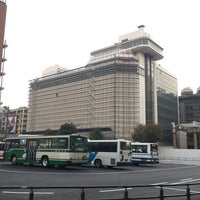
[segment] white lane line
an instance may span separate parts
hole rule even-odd
[[[181,183],[192,182],[199,181],[200,179],[200,178],[196,179],[190,178],[186,178],[188,179],[182,179],[178,182],[169,184],[169,182],[163,182],[151,184],[153,187],[155,184],[155,188],[159,188],[160,190],[160,186],[157,185],[166,185],[167,184],[172,185],[183,184]],[[125,189],[126,188],[122,188],[118,189],[106,190],[101,190],[98,192],[104,193],[109,192],[113,192],[124,191]],[[165,189],[177,191],[181,191],[185,192],[186,190],[187,189],[182,189],[176,188],[166,187],[164,186],[163,189]],[[190,190],[191,193],[200,193],[199,191]],[[127,190],[130,190],[134,188],[132,188],[127,188]]]
[[[173,188],[169,187],[163,187],[163,189],[171,190],[178,191],[186,192],[186,189]],[[200,195],[200,192],[198,191],[190,190],[190,193],[199,193]],[[160,189],[160,187],[156,187],[158,186],[155,187]]]
[[[200,181],[200,178],[196,179],[189,178],[187,179],[183,179],[178,182],[172,183],[169,185],[174,185],[186,183],[193,182]]]
[[[159,185],[164,185],[168,184],[169,186],[172,185],[176,185],[185,183],[192,182],[200,181],[200,178],[196,179],[190,178],[185,178],[187,179],[182,179],[178,182],[173,183],[163,182],[151,184],[152,185],[156,185],[154,186]]]
[[[124,191],[126,189],[124,188],[119,188],[121,189],[117,189],[107,190],[101,190],[98,192],[104,193],[109,192],[113,192]],[[132,188],[127,188],[127,190],[130,190],[134,188]]]
[[[184,179],[179,180],[181,181],[189,181],[193,179],[194,178],[188,178]]]
[[[200,179],[200,178],[196,179],[190,178],[185,178],[187,179],[182,179],[178,182],[174,183],[170,183],[170,184],[167,183],[169,182],[165,182],[152,184],[150,185],[154,185],[156,186],[154,187],[160,189],[160,187],[155,185],[163,185],[161,184],[165,185],[166,184],[170,185],[168,186],[172,185],[176,185],[184,183],[199,181]],[[175,191],[179,191],[184,192],[186,191],[186,189],[174,188],[166,186],[164,186],[163,189],[171,190]],[[195,193],[200,193],[199,191],[190,190],[190,192],[194,194]]]
[[[155,183],[150,185],[164,185],[169,183],[167,182],[162,182],[160,183]]]
[[[2,191],[3,194],[30,194],[30,192],[23,192],[9,191]],[[52,195],[55,193],[53,192],[34,192],[34,196],[35,194],[44,195]]]

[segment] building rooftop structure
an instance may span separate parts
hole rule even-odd
[[[184,96],[193,95],[193,90],[189,87],[187,87],[182,90],[181,91],[181,96]]]
[[[64,72],[68,70],[67,69],[58,65],[55,65],[51,66],[45,69],[42,73],[42,77],[49,76],[60,73],[60,72]]]
[[[150,54],[155,61],[163,58],[163,48],[154,42],[148,33],[144,32],[144,25],[140,25],[142,26],[138,26],[138,30],[121,36],[119,38],[119,42],[114,44],[114,45],[104,48],[91,52],[91,59],[89,63],[91,63],[110,58],[125,53],[129,56],[134,57],[133,53],[141,52],[145,54]]]

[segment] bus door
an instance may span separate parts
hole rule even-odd
[[[7,140],[6,139],[4,150],[4,160],[7,161],[9,160],[9,153],[11,145],[11,141]]]
[[[121,156],[120,161],[123,162],[131,162],[131,143],[126,141],[124,142],[125,141],[121,141],[120,144],[120,154]]]
[[[27,152],[26,159],[29,160],[34,160],[32,161],[36,160],[36,153],[38,145],[38,141],[36,140],[29,140],[27,146]]]

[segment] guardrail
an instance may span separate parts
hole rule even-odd
[[[57,186],[59,187],[53,186],[48,187],[26,186],[18,186],[14,187],[6,186],[2,186],[0,187],[0,191],[7,189],[28,191],[28,200],[34,200],[34,195],[36,191],[46,189],[63,189],[71,191],[69,190],[73,189],[76,190],[80,192],[79,200],[87,200],[86,196],[87,190],[96,189],[119,189],[122,193],[122,197],[116,198],[104,198],[90,198],[93,200],[125,200],[154,199],[158,199],[163,200],[166,198],[168,199],[176,197],[183,197],[180,199],[183,199],[190,200],[192,196],[199,196],[198,199],[200,198],[200,192],[196,191],[191,191],[191,187],[196,185],[200,186],[200,183],[192,183],[188,184],[165,184],[145,185],[139,185],[119,186],[68,186]],[[132,190],[137,189],[137,191],[139,187],[140,188],[144,190],[144,188],[158,188],[157,194],[154,196],[136,196],[132,196],[128,193],[131,188]],[[169,189],[178,191],[174,194],[166,194],[165,196],[165,191],[169,190]],[[175,187],[185,187],[181,189],[175,189]],[[186,193],[177,193],[181,191]],[[0,195],[0,200],[1,198],[1,193]]]

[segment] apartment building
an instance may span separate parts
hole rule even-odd
[[[0,109],[0,113],[1,119],[0,117],[1,127],[0,138],[3,138],[12,136],[16,134],[21,134],[22,132],[26,132],[27,124],[28,108],[26,107],[22,107],[15,109],[9,109],[9,107],[4,107]]]

